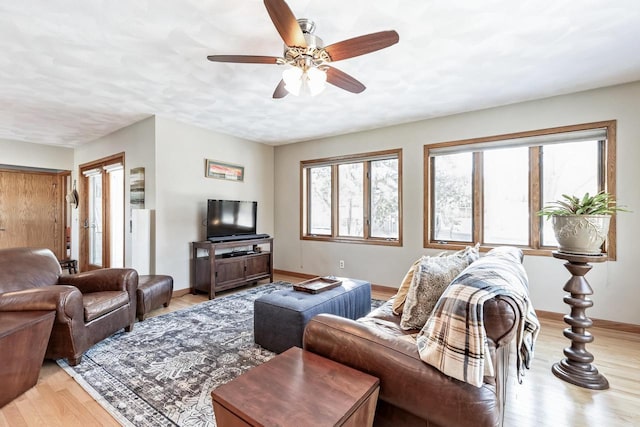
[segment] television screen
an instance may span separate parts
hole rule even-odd
[[[242,201],[220,200],[209,199],[207,209],[207,239],[222,237],[244,235],[249,235],[256,234],[257,210],[257,202],[253,201]]]

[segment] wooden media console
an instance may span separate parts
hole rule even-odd
[[[200,291],[208,293],[209,299],[215,298],[215,292],[231,289],[268,278],[273,282],[273,238],[265,238],[214,243],[208,241],[192,243],[195,274],[195,282],[192,292]]]

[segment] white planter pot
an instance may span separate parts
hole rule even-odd
[[[611,217],[610,215],[558,215],[552,217],[552,222],[554,230],[555,236],[558,242],[560,252],[581,255],[597,255],[601,253],[601,247],[607,236]]]

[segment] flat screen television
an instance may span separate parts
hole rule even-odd
[[[208,240],[214,240],[233,236],[256,235],[257,211],[257,202],[253,201],[240,201],[209,199],[207,206],[207,223],[206,232]]]

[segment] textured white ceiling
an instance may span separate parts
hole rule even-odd
[[[400,34],[400,43],[380,51],[334,63],[335,67],[352,75],[368,87],[358,96],[332,86],[315,98],[288,96],[278,101],[270,98],[283,70],[277,65],[212,63],[205,56],[213,54],[282,55],[282,43],[261,0],[126,0],[28,0],[0,2],[0,138],[74,147],[97,138],[154,114],[246,139],[275,145],[373,128],[627,82],[640,80],[640,2],[636,0],[495,0],[450,2],[425,0],[288,0],[295,17],[315,20],[316,34],[327,44],[373,32],[394,29]]]

